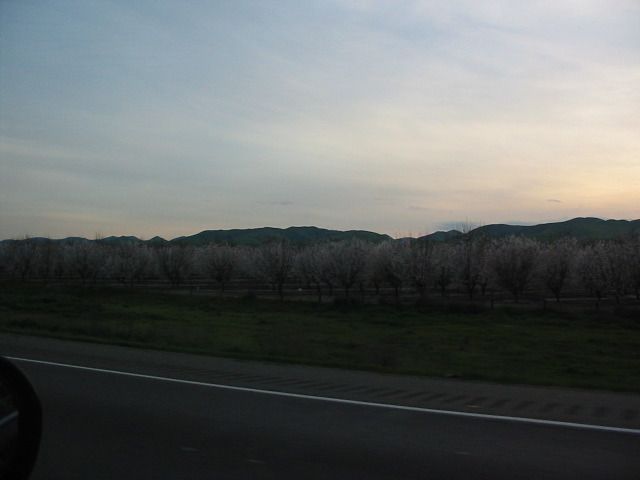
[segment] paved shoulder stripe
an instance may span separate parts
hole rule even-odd
[[[103,373],[190,385],[229,390],[270,395],[311,400],[370,407],[391,409],[415,412],[502,421],[590,430],[640,435],[640,429],[625,428],[608,426],[520,417],[507,416],[426,408],[392,404],[353,400],[330,397],[294,393],[271,390],[212,383],[136,373],[54,362],[17,357],[7,356],[6,358],[16,361]]]

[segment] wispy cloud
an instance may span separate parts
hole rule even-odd
[[[455,218],[471,217],[483,223],[505,222],[510,218],[551,220],[561,216],[637,217],[640,140],[635,128],[640,122],[639,4],[632,0],[599,0],[526,2],[455,0],[450,2],[361,0],[334,0],[330,2],[234,2],[183,7],[180,3],[122,2],[29,5],[26,1],[0,4],[3,39],[0,110],[0,238],[25,233],[93,234],[88,217],[104,223],[103,233],[180,235],[206,228],[304,224],[394,232],[433,229]]]
[[[276,200],[278,201],[274,201],[264,202],[268,205],[283,206],[285,207],[294,205],[294,202],[289,200]]]

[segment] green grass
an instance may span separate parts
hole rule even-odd
[[[0,291],[0,329],[5,331],[199,353],[238,358],[259,359],[432,376],[629,391],[640,391],[640,321],[592,312],[563,313],[501,310],[467,313],[439,308],[316,305],[311,303],[232,299],[119,290],[66,290],[37,287],[13,287],[4,285]]]

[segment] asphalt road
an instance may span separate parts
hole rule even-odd
[[[344,403],[195,384],[39,363],[17,361],[41,396],[45,419],[43,441],[33,479],[224,479],[228,478],[355,479],[439,478],[446,479],[548,479],[640,479],[640,434],[632,432],[620,432],[477,417],[462,417],[423,411],[404,410],[391,407]]]

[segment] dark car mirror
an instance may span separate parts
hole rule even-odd
[[[40,402],[32,386],[24,374],[8,360],[0,356],[0,479],[15,479],[20,480],[28,478],[36,461],[40,442],[42,426],[42,416]]]

